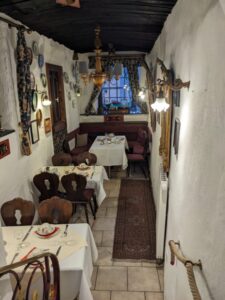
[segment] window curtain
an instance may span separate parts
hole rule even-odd
[[[24,27],[19,27],[17,35],[17,47],[16,51],[17,55],[17,74],[18,96],[20,109],[22,134],[21,135],[21,149],[23,155],[31,155],[31,149],[29,137],[28,132],[30,126],[31,114],[31,110],[32,94],[31,89],[30,66],[30,62],[28,49],[26,43],[24,31],[25,33]]]
[[[87,106],[85,110],[85,113],[88,115],[93,113],[93,112],[97,113],[96,112],[93,105],[95,101],[99,96],[101,92],[101,90],[99,90],[97,86],[94,85],[93,88],[93,90],[91,95]]]
[[[140,106],[142,113],[148,113],[147,103],[140,101],[140,100],[138,96],[139,88],[139,84],[138,67],[143,66],[145,67],[146,62],[145,64],[144,56],[124,57],[119,55],[114,57],[102,56],[102,66],[104,70],[109,69],[112,64],[118,63],[122,63],[124,67],[128,68],[128,73],[129,77],[130,85],[133,97],[133,101]],[[95,56],[90,56],[89,59],[89,68],[95,68]]]

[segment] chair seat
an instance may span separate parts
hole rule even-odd
[[[91,189],[88,188],[84,190],[83,193],[84,197],[88,200],[91,200],[92,196],[93,198],[94,193],[94,189],[89,188]]]
[[[132,148],[136,145],[140,145],[140,143],[136,141],[128,141],[128,144],[129,148]]]
[[[136,154],[131,153],[133,154],[127,154],[128,161],[144,161],[144,159],[143,155],[139,154],[134,153]]]

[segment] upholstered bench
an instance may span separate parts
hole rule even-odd
[[[80,129],[78,128],[77,128],[66,135],[66,137],[63,143],[63,151],[72,155],[73,156],[75,156],[86,151],[88,151],[91,145],[91,143],[88,139],[88,134],[86,133],[80,133]]]

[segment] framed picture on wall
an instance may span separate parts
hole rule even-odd
[[[51,119],[50,118],[46,118],[45,120],[44,118],[44,124],[45,132],[46,134],[50,132],[51,132],[52,128]]]
[[[31,138],[32,144],[34,144],[38,142],[39,140],[39,132],[37,120],[33,120],[32,122],[31,120],[30,128]]]
[[[6,156],[10,154],[10,148],[9,139],[7,139],[0,142],[0,159],[1,159]]]
[[[177,118],[176,117],[175,122],[174,132],[173,143],[174,151],[175,155],[178,155],[179,142],[180,128],[181,124],[179,119]]]

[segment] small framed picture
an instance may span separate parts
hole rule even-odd
[[[174,132],[173,143],[174,151],[175,155],[178,155],[179,142],[180,128],[181,124],[179,119],[177,118],[176,117],[175,122]]]
[[[37,120],[33,120],[32,122],[31,120],[30,127],[31,138],[32,144],[33,144],[37,143],[39,140],[39,132]]]
[[[10,148],[9,139],[7,139],[0,142],[0,159],[1,159],[6,156],[10,154]]]
[[[44,118],[44,124],[45,132],[46,134],[50,132],[51,132],[52,129],[51,120],[50,118],[46,118],[45,120]]]

